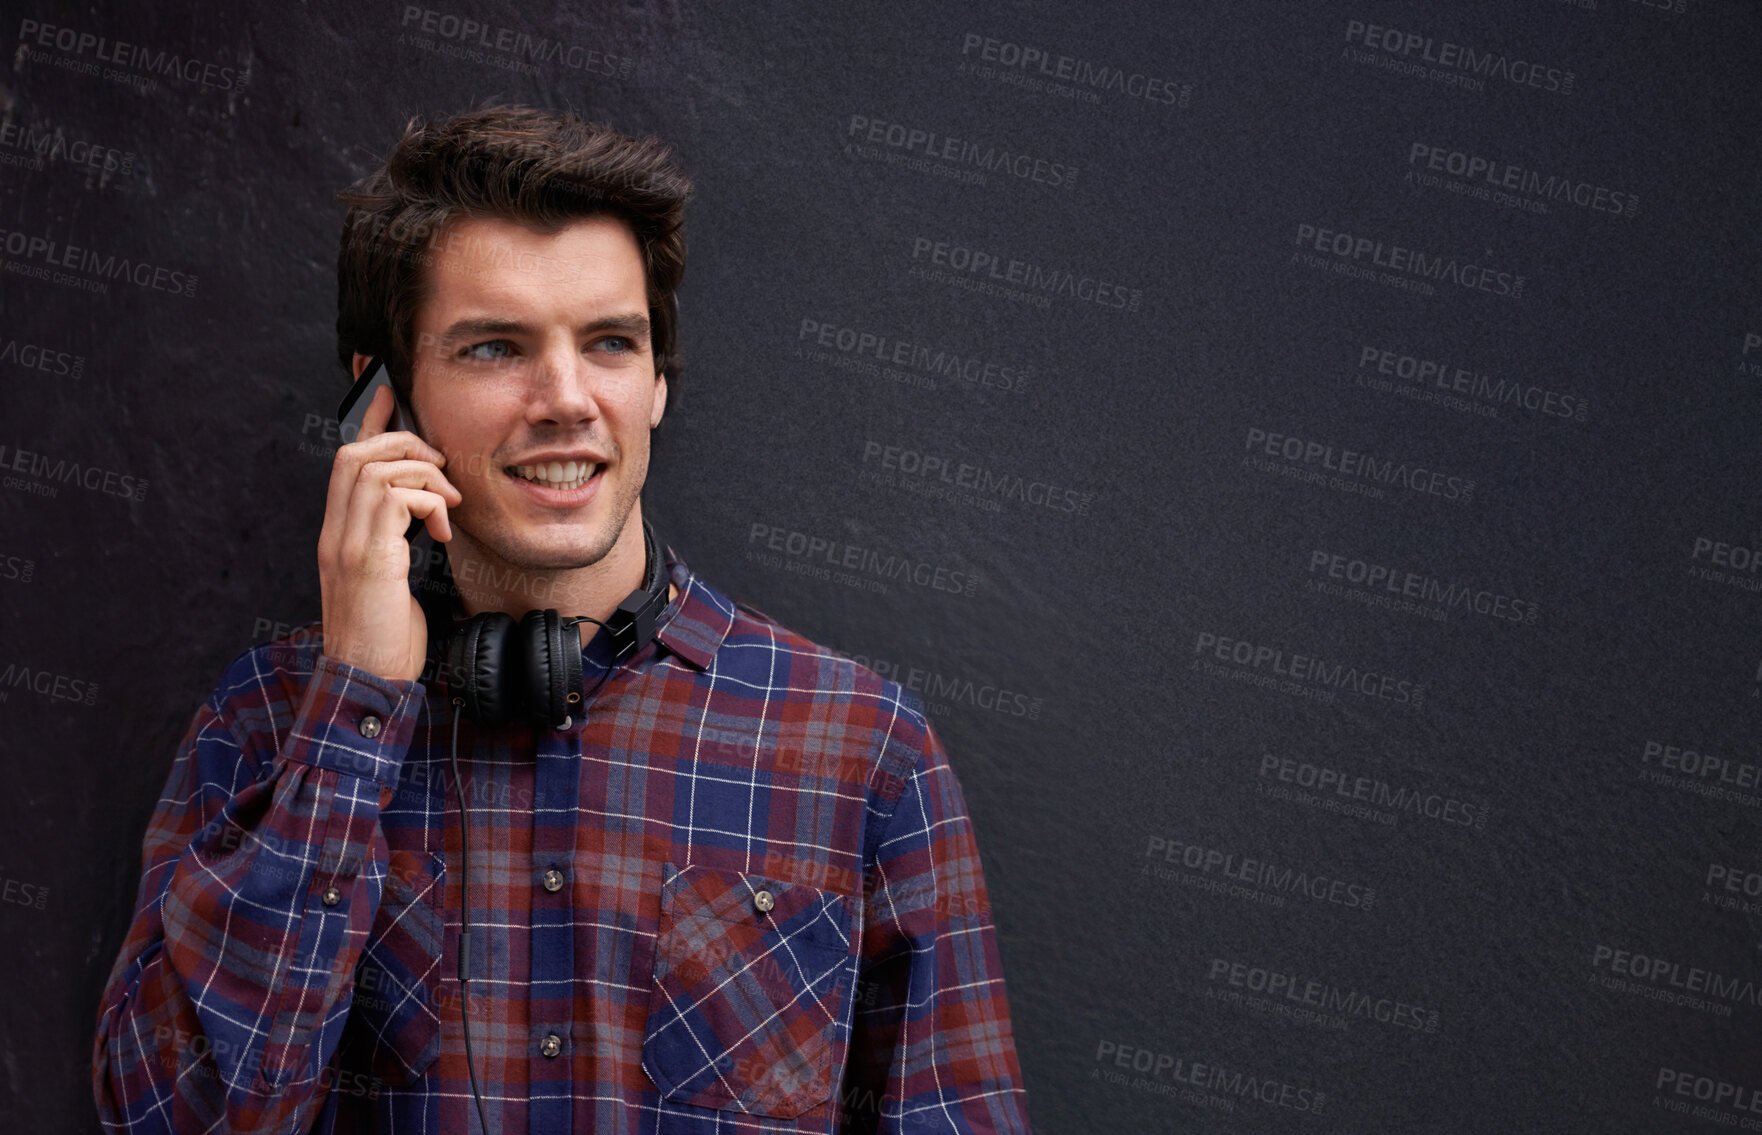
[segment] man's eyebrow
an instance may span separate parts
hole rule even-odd
[[[488,318],[470,318],[457,321],[446,329],[441,338],[444,343],[485,335],[532,335],[536,331],[531,325],[515,320]],[[622,331],[638,338],[647,339],[651,329],[649,320],[644,314],[633,312],[602,317],[575,328],[578,335],[587,335],[606,330]]]

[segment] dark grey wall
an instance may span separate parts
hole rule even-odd
[[[489,95],[575,108],[677,142],[698,184],[681,318],[689,363],[658,441],[647,506],[692,565],[724,589],[923,692],[966,788],[984,853],[1033,1116],[1040,1131],[1690,1131],[1762,1121],[1759,1009],[1762,528],[1762,292],[1758,285],[1762,9],[1740,0],[1269,3],[1001,4],[984,14],[916,7],[451,4],[200,4],[179,13],[25,2],[10,22],[0,83],[0,612],[0,975],[0,1110],[23,1131],[95,1130],[85,1068],[97,997],[126,925],[138,875],[138,840],[183,728],[234,652],[318,616],[314,554],[341,378],[333,360],[335,192],[369,170],[410,114],[461,109]],[[872,565],[893,556],[974,577],[970,592],[825,563],[850,554]],[[460,43],[461,20],[567,46],[551,61]],[[152,73],[159,52],[184,59],[183,74]]]

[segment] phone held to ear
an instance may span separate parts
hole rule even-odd
[[[360,376],[340,403],[336,415],[340,425],[340,437],[344,443],[354,442],[358,437],[364,416],[373,399],[374,392],[382,386],[391,388],[394,400],[393,414],[386,431],[401,431],[416,432],[413,416],[392,383],[388,368],[378,356],[369,359]]]
[[[417,432],[413,415],[393,384],[388,369],[378,356],[369,359],[360,376],[338,406],[339,436],[345,444],[358,439],[364,416],[374,397],[374,392],[382,386],[390,388],[394,402],[392,416],[386,427],[386,432],[399,431]],[[406,541],[411,540],[424,529],[425,521],[414,517],[405,534]]]

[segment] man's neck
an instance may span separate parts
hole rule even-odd
[[[642,585],[647,563],[640,512],[634,508],[613,548],[597,563],[574,569],[528,569],[508,562],[454,526],[454,538],[445,546],[452,577],[467,617],[487,611],[502,611],[518,621],[530,610],[553,608],[565,616],[585,615],[604,623],[623,600]],[[594,623],[584,621],[578,626],[584,646],[600,629]],[[677,587],[668,582],[668,603],[677,596]]]

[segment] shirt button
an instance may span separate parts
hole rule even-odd
[[[562,1040],[555,1034],[549,1034],[544,1037],[539,1046],[541,1054],[547,1058],[554,1058],[560,1053],[562,1046]]]
[[[561,872],[554,867],[544,872],[542,879],[542,884],[545,890],[552,893],[559,891],[564,883],[564,878]]]
[[[371,739],[375,738],[381,733],[382,722],[376,715],[365,715],[359,723],[359,731],[364,738]]]
[[[323,905],[330,907],[336,906],[340,901],[340,890],[334,886],[330,886],[322,893],[321,898]]]
[[[762,913],[771,911],[775,904],[772,894],[767,890],[759,890],[755,896],[755,906]]]

